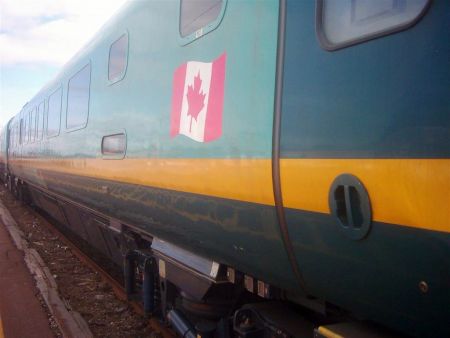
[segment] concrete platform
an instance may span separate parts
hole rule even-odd
[[[86,322],[79,313],[70,308],[59,296],[58,287],[49,269],[36,250],[30,248],[24,234],[18,227],[15,221],[0,199],[0,337],[13,338],[18,337],[22,338],[35,337],[55,337],[55,333],[50,330],[50,325],[47,316],[37,297],[39,293],[50,312],[63,338],[92,338],[93,336]]]
[[[31,275],[24,261],[24,256],[23,252],[18,250],[14,244],[0,217],[0,338],[34,337],[51,338],[55,336],[50,328],[48,317],[36,296],[39,292],[35,285],[34,279]]]

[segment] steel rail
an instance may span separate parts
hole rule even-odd
[[[53,220],[48,218],[41,213],[27,205],[24,206],[45,221],[39,223],[44,225],[54,236],[58,236],[59,240],[61,240],[81,262],[87,266],[92,270],[98,273],[102,280],[111,286],[112,290],[117,298],[128,303],[133,309],[137,313],[144,316],[145,315],[143,305],[136,301],[127,299],[127,296],[123,285],[113,277],[102,267],[86,254],[78,247],[61,231],[54,225],[52,224]],[[175,334],[170,329],[166,327],[155,318],[151,317],[149,320],[149,324],[152,329],[159,332],[163,338],[174,338]]]

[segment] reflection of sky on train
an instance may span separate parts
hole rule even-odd
[[[126,0],[98,0],[94,1],[86,0],[2,0],[0,6],[0,126],[6,124],[9,118],[18,112],[27,101],[56,74],[63,64],[69,60],[95,33],[108,18],[123,4]]]

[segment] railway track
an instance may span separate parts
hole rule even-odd
[[[107,283],[112,289],[117,298],[128,303],[133,309],[137,313],[143,316],[145,316],[143,305],[137,301],[128,299],[124,286],[108,273],[108,271],[101,266],[88,255],[86,254],[75,244],[61,231],[57,227],[52,224],[52,220],[39,213],[43,217],[48,221],[44,225],[66,245],[69,247],[72,252],[81,262],[100,275],[103,281]],[[149,324],[152,329],[160,334],[164,338],[174,338],[175,334],[171,330],[160,323],[157,319],[150,317],[149,320]]]
[[[3,194],[2,200],[4,201],[7,208],[11,208],[10,212],[21,230],[25,233],[31,247],[43,245],[41,240],[35,240],[34,235],[25,228],[32,218],[31,228],[35,227],[37,223],[41,227],[46,230],[46,238],[52,241],[56,238],[59,243],[57,246],[71,252],[81,264],[94,272],[99,276],[102,283],[108,285],[115,296],[119,300],[126,303],[134,312],[143,317],[145,316],[144,309],[141,303],[137,301],[128,299],[123,285],[110,274],[107,270],[94,260],[74,243],[68,236],[55,225],[55,221],[44,214],[27,205],[21,205],[5,190],[1,187]],[[156,319],[150,317],[147,322],[153,337],[174,338],[175,334]],[[47,260],[47,264],[51,265],[53,262]],[[28,217],[24,220],[22,216]]]
[[[124,286],[113,277],[102,267],[92,259],[79,248],[62,232],[55,226],[51,225],[51,219],[46,224],[49,230],[59,237],[62,242],[69,247],[72,252],[77,258],[91,269],[97,272],[106,283],[111,286],[112,289],[117,298],[128,303],[132,307],[134,311],[143,316],[145,315],[143,307],[141,303],[133,300],[128,300]],[[174,338],[175,334],[169,329],[165,327],[155,318],[149,318],[149,324],[151,328],[160,333],[163,338]]]

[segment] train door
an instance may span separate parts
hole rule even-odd
[[[336,2],[323,0],[317,2],[287,1],[285,24],[284,70],[282,84],[280,144],[280,181],[285,220],[284,227],[289,236],[287,248],[295,258],[300,277],[308,293],[351,311],[359,316],[379,321],[400,329],[415,327],[419,330],[448,316],[450,265],[449,190],[450,124],[448,82],[450,69],[448,65],[449,47],[445,34],[448,17],[444,3],[412,2],[407,1],[375,2],[360,1]],[[433,268],[438,263],[443,269]],[[432,283],[434,292],[428,292]]]

